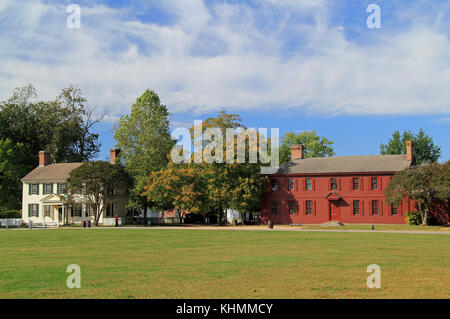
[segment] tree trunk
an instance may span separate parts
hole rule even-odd
[[[144,204],[143,210],[144,208],[143,215],[143,221],[144,225],[147,225],[147,204]]]
[[[429,214],[428,209],[424,209],[424,211],[422,215],[422,225],[428,225],[428,220]]]

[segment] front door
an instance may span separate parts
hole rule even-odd
[[[339,200],[332,200],[330,202],[329,200],[330,206],[330,220],[333,221],[340,221]]]
[[[61,223],[63,220],[63,208],[59,207],[61,208],[58,208],[58,219]]]

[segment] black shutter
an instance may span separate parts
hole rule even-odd
[[[28,186],[29,190],[29,195],[31,195],[31,192],[32,184],[28,184],[29,188]]]

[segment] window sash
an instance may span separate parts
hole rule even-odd
[[[278,190],[278,185],[277,180],[272,179],[271,181],[271,185],[272,191],[274,191]]]
[[[398,215],[398,204],[392,204],[391,207],[391,214],[394,215]]]
[[[312,215],[312,207],[313,209],[312,201],[308,200],[306,202],[306,214],[308,215]]]
[[[379,213],[379,204],[378,200],[373,200],[372,203],[372,215],[378,215]]]
[[[353,190],[359,190],[360,188],[360,182],[359,178],[353,178]]]
[[[29,209],[30,209],[29,216],[34,217],[39,217],[39,204],[30,204]]]
[[[331,190],[337,190],[337,179],[335,178],[331,178]]]
[[[289,214],[291,214],[291,215],[296,213],[296,202],[294,201],[289,201]]]
[[[39,184],[30,184],[30,195],[39,195]]]
[[[65,194],[66,192],[67,187],[67,183],[58,183],[58,191],[57,189],[58,194]]]
[[[311,178],[307,178],[306,181],[306,190],[312,190],[312,180]]]
[[[376,177],[372,177],[371,180],[371,189],[373,190],[378,189],[378,178]]]
[[[73,216],[76,217],[82,217],[82,207],[80,206],[78,207],[72,207]]]
[[[288,189],[289,191],[293,191],[295,187],[294,184],[294,180],[292,179],[288,179]]]
[[[354,200],[353,203],[353,214],[355,215],[359,215],[360,213],[360,201],[358,200]]]
[[[54,193],[53,192],[53,184],[50,184],[46,183],[48,184],[43,184],[43,194],[45,195]]]
[[[273,215],[277,214],[277,202],[272,202],[271,209],[272,216]]]
[[[50,205],[44,205],[44,216],[46,217],[50,217]]]

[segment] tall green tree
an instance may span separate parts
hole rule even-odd
[[[404,198],[408,197],[417,201],[417,207],[422,216],[422,221],[424,225],[428,225],[431,208],[436,204],[441,202],[448,203],[450,200],[450,160],[443,164],[434,163],[430,164],[424,164],[407,169],[396,173],[384,191],[387,201],[391,203],[397,203]]]
[[[150,204],[148,198],[142,196],[148,178],[152,172],[165,168],[168,162],[168,156],[175,142],[171,138],[169,123],[169,114],[166,105],[162,104],[158,95],[152,90],[147,89],[136,101],[132,106],[130,114],[122,116],[117,122],[114,127],[114,137],[116,141],[116,145],[120,150],[119,159],[125,166],[127,170],[135,180],[135,185],[131,191],[130,204],[131,207],[146,209]]]
[[[226,162],[227,151],[226,146],[226,128],[238,131],[246,128],[237,114],[229,114],[223,111],[218,116],[208,118],[202,122],[201,132],[204,146],[213,141],[205,137],[205,131],[209,128],[219,128],[222,135],[223,144],[216,147],[223,147],[223,163],[207,163],[203,157],[202,163],[186,163],[178,164],[170,163],[167,169],[153,173],[147,181],[145,195],[155,203],[157,208],[185,210],[192,213],[215,214],[219,217],[219,222],[223,223],[227,209],[231,208],[241,212],[255,212],[259,211],[261,195],[265,188],[265,179],[260,176],[262,163],[249,163],[248,158],[250,146],[248,138],[246,138],[245,147],[247,160],[243,163],[237,163],[237,137],[234,138],[234,162]],[[215,148],[211,150],[212,154],[219,151]],[[191,133],[195,132],[193,127]]]
[[[395,130],[391,137],[386,144],[381,143],[380,148],[380,154],[385,155],[406,154],[406,149],[405,142],[410,139],[413,143],[413,151],[415,162],[416,164],[429,163],[436,163],[441,155],[440,147],[435,145],[432,138],[425,133],[423,129],[420,129],[418,133],[416,134],[410,131],[404,131],[402,135],[399,130]]]
[[[20,209],[20,201],[18,201],[18,197],[20,194],[22,188],[21,177],[25,176],[33,167],[26,163],[25,158],[26,160],[25,148],[23,144],[17,143],[13,143],[10,139],[2,140],[0,142],[0,210],[16,210]]]
[[[119,164],[112,164],[102,161],[96,161],[94,162],[87,162],[70,172],[69,179],[67,180],[68,186],[68,191],[71,201],[76,201],[79,194],[83,195],[83,200],[93,208],[94,220],[95,225],[98,225],[100,217],[106,208],[106,204],[118,195],[126,195],[132,183],[132,179],[123,166]]]
[[[96,156],[100,148],[97,134],[92,133],[93,126],[97,121],[93,115],[93,109],[86,106],[86,100],[83,96],[81,90],[74,86],[70,86],[62,90],[60,95],[52,101],[38,101],[38,95],[33,85],[28,84],[23,87],[16,88],[9,99],[0,102],[0,140],[9,141],[15,147],[20,144],[21,151],[4,166],[10,168],[10,172],[17,172],[16,180],[20,180],[27,172],[23,172],[22,168],[26,166],[28,171],[38,165],[38,154],[40,150],[50,151],[54,162],[73,162],[86,161]],[[21,187],[17,188],[12,182],[5,186],[14,192],[15,206],[20,206],[21,200]],[[7,203],[2,203],[0,198],[0,206]]]
[[[314,129],[311,131],[304,131],[297,134],[293,132],[286,133],[281,139],[280,154],[280,164],[286,163],[291,160],[291,145],[303,145],[304,156],[305,158],[316,157],[320,157],[331,156],[335,155],[333,146],[334,142],[325,137],[318,136]]]

